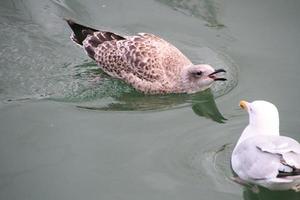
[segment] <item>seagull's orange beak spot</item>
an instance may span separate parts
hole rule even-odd
[[[241,100],[239,104],[239,105],[242,109],[247,110],[248,108],[247,104],[248,106],[248,102],[243,100]]]

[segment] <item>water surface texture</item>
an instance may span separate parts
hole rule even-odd
[[[256,193],[231,181],[230,154],[240,134],[247,123],[247,115],[237,107],[240,99],[250,100],[263,99],[271,101],[278,106],[281,119],[281,133],[300,141],[299,122],[300,114],[299,99],[300,27],[299,16],[300,2],[295,0],[266,0],[262,1],[216,0],[81,0],[1,0],[0,5],[0,199],[112,199],[144,199],[173,199],[235,200],[300,199],[300,194],[292,192],[272,192],[262,188]],[[63,17],[72,18],[84,24],[122,34],[133,34],[139,32],[149,32],[159,35],[179,48],[195,63],[209,63],[218,68],[226,68],[228,82],[219,82],[209,90],[192,95],[144,95],[135,91],[129,86],[104,74],[69,37],[71,32],[64,21]]]

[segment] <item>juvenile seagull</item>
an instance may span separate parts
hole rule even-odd
[[[296,191],[300,191],[300,144],[295,140],[291,138],[279,135],[279,117],[277,109],[272,103],[265,101],[255,101],[251,103],[244,101],[240,101],[240,107],[248,112],[249,116],[249,124],[244,130],[233,151],[231,159],[231,164],[234,171],[242,181],[263,186],[272,190],[287,190],[292,189]]]
[[[162,39],[152,34],[144,33],[140,33],[134,36],[121,36],[111,32],[101,31],[75,23],[75,22],[67,18],[67,22],[73,31],[71,38],[73,41],[83,47],[88,56],[96,61],[99,66],[110,76],[123,80],[141,92],[153,94],[174,93],[193,93],[204,90],[210,87],[214,81],[224,81],[227,79],[216,76],[218,73],[226,71],[223,69],[214,70],[209,64],[203,64],[195,65],[174,46]]]

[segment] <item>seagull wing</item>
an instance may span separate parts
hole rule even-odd
[[[291,138],[283,136],[275,136],[271,137],[268,137],[268,141],[260,141],[257,143],[257,147],[260,151],[271,154],[272,155],[280,156],[280,160],[281,166],[278,170],[279,172],[277,176],[279,177],[292,176],[300,175],[300,144],[295,140]]]
[[[232,166],[234,171],[242,178],[248,180],[258,180],[275,178],[278,173],[278,168],[280,168],[280,155],[274,154],[268,153],[270,152],[265,152],[258,148],[258,144],[264,147],[264,144],[268,144],[268,140],[263,137],[252,137],[242,142],[237,146],[233,152],[232,157]]]
[[[236,173],[248,179],[256,180],[271,179],[282,178],[287,177],[291,177],[300,175],[300,144],[296,141],[288,137],[280,136],[256,136],[245,140],[236,148],[233,154],[233,163]]]

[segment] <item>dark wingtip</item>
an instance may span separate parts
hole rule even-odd
[[[68,24],[72,30],[73,32],[72,37],[71,35],[72,40],[82,46],[83,42],[87,36],[87,35],[92,34],[94,33],[92,32],[98,31],[98,30],[85,26],[82,25],[77,23],[73,20],[69,18],[63,18]]]
[[[71,28],[78,23],[75,22],[75,20],[68,18],[63,18],[64,22],[65,20]]]
[[[73,22],[73,20],[69,18],[63,17],[63,20],[67,22],[69,24]]]

